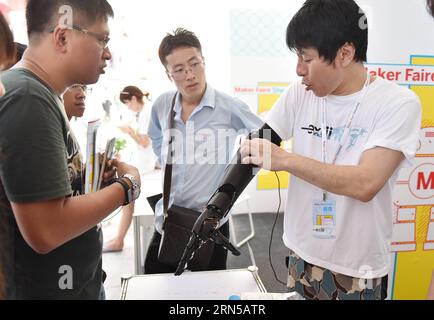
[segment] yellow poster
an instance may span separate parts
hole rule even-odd
[[[431,145],[431,138],[434,138],[434,124],[434,87],[430,85],[416,85],[410,87],[420,98],[423,110],[421,146],[416,156],[416,171],[418,171],[418,188],[426,188],[425,194],[419,193],[415,194],[421,205],[405,205],[405,198],[399,205],[398,210],[412,213],[406,218],[399,219],[401,215],[397,215],[395,225],[395,235],[401,228],[407,237],[396,243],[403,251],[397,249],[395,265],[395,276],[393,280],[393,299],[425,299],[431,279],[432,272],[434,268],[434,198],[431,194],[434,190],[434,179],[432,184],[430,180],[433,173],[431,166],[434,162],[434,151]],[[434,57],[422,57],[412,56],[410,65],[429,66],[434,66]],[[425,176],[421,174],[424,167],[428,169]]]

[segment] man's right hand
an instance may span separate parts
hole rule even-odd
[[[133,175],[137,182],[141,184],[140,175],[138,169],[135,167],[119,160],[113,158],[112,162],[112,166],[116,168],[117,169],[117,173],[119,177],[123,176],[125,174],[129,174]]]

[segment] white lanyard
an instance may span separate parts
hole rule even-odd
[[[353,110],[350,114],[344,129],[344,131],[339,141],[339,144],[336,150],[336,152],[331,163],[333,166],[336,162],[337,158],[341,151],[343,146],[347,139],[350,134],[351,125],[360,106],[362,101],[366,95],[368,87],[370,83],[370,76],[368,72],[367,79],[362,90],[359,95]],[[327,123],[326,112],[326,99],[324,97],[322,107],[322,128],[321,132],[322,138],[322,159],[323,163],[327,163],[327,137],[328,135],[326,121]],[[323,190],[323,201],[326,201],[327,195],[327,191]]]

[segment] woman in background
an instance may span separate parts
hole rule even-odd
[[[137,129],[132,128],[130,125],[125,125],[120,127],[121,131],[129,135],[134,141],[137,148],[134,153],[133,163],[138,169],[142,176],[154,170],[156,163],[150,140],[147,134],[149,120],[149,113],[146,109],[145,99],[148,99],[149,93],[144,93],[138,88],[134,86],[127,86],[121,91],[119,98],[122,103],[131,111],[135,113],[137,118]],[[124,243],[124,238],[130,226],[134,210],[134,202],[123,208],[123,212],[117,234],[114,238],[107,242],[104,246],[103,252],[111,252],[122,251]]]
[[[4,70],[8,68],[12,64],[15,62],[15,47],[12,34],[2,14],[0,14],[0,70]],[[6,224],[6,218],[1,207],[0,208],[0,300],[4,299],[5,295],[6,285],[7,278],[6,280],[7,270],[6,265],[7,261],[5,261],[6,253],[8,250],[8,246],[6,232],[8,232],[8,227]],[[5,89],[1,81],[1,76],[0,78],[0,98],[5,94]],[[4,188],[3,187],[0,176],[0,188]],[[2,156],[0,152],[0,161]]]

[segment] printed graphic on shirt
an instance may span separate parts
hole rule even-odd
[[[83,173],[82,158],[78,144],[70,128],[67,134],[67,152],[68,174],[69,178],[73,192],[72,196],[78,196],[84,194],[83,191]]]
[[[345,130],[345,125],[337,127],[326,127],[327,139],[331,141],[339,142],[343,139],[347,139],[346,147],[346,151],[350,151],[360,140],[360,138],[365,137],[369,131],[365,128],[360,128],[356,127],[350,129],[349,138],[343,137]],[[318,127],[312,124],[305,126],[301,127],[301,130],[308,134],[320,139],[322,138],[322,131],[321,127]]]

